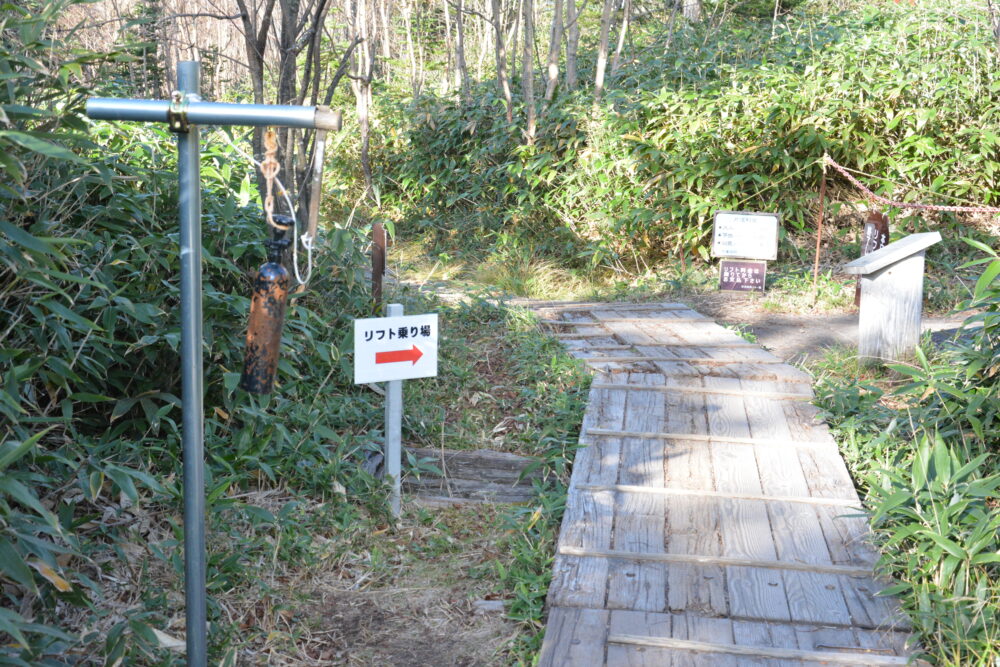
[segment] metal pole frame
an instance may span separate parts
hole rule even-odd
[[[171,101],[131,99],[92,98],[87,101],[87,114],[91,119],[167,123],[177,135],[178,155],[180,244],[181,351],[183,479],[187,665],[191,667],[207,667],[206,532],[205,528],[203,366],[202,258],[199,124],[255,126],[280,126],[307,129],[340,130],[340,114],[325,107],[307,107],[280,105],[230,104],[203,102],[200,97],[200,63],[196,61],[178,62],[178,92]]]

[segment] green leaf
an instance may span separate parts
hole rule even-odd
[[[4,139],[17,144],[30,151],[52,158],[65,160],[80,164],[87,164],[86,160],[82,158],[63,146],[24,132],[9,130],[0,130],[0,139]]]
[[[23,456],[46,434],[56,426],[53,425],[35,434],[21,443],[9,442],[0,445],[0,472],[19,459]]]
[[[6,539],[0,538],[0,568],[6,575],[26,589],[37,594],[37,588],[33,576],[29,567],[10,541]]]
[[[26,625],[27,621],[17,613],[11,610],[0,607],[0,630],[8,634],[23,648],[29,648],[29,643],[21,631],[20,627]]]
[[[994,260],[989,265],[977,281],[974,291],[974,295],[977,300],[985,298],[988,290],[1000,274],[1000,260]]]
[[[920,532],[950,554],[960,559],[968,559],[968,553],[952,540],[948,538],[928,530]]]

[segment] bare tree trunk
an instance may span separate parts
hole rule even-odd
[[[458,0],[456,16],[456,67],[461,97],[462,101],[469,101],[471,97],[469,86],[469,78],[465,55],[464,11],[464,0]]]
[[[577,84],[577,56],[579,44],[580,32],[576,0],[566,0],[566,15],[567,33],[566,56],[566,83],[567,89],[572,90],[576,88]]]
[[[370,112],[373,50],[369,37],[369,24],[367,0],[354,0],[354,31],[357,39],[361,40],[356,57],[355,72],[351,79],[355,96],[361,142],[360,158],[365,184],[365,195],[371,196],[373,189],[373,183],[370,156]],[[352,0],[347,0],[347,6],[350,7]]]
[[[552,100],[558,83],[559,73],[559,61],[561,50],[563,31],[562,0],[554,0],[552,22],[550,33],[550,45],[547,66],[547,80],[544,98],[547,104]]]
[[[617,72],[620,66],[620,59],[627,32],[630,22],[632,6],[632,0],[625,0],[623,17],[615,53],[612,60],[611,73],[613,75]]]
[[[534,63],[533,59],[534,43],[534,0],[523,0],[523,31],[522,74],[522,86],[524,103],[526,111],[526,127],[525,132],[527,143],[532,144],[534,140],[536,128],[536,113],[534,101]]]
[[[995,0],[987,0],[987,6],[993,32],[997,45],[998,51],[1000,51],[1000,7],[997,5]]]
[[[595,103],[599,101],[603,92],[605,75],[607,65],[608,47],[612,12],[614,0],[605,0],[601,19],[600,40],[595,79],[595,88],[594,99]]]
[[[452,43],[452,26],[449,0],[442,0],[443,4],[445,25],[445,44],[446,58],[444,74],[441,93],[445,96],[451,89],[452,65],[453,44]]]
[[[500,4],[500,0],[491,0],[491,9],[495,40],[495,52],[497,75],[497,83],[499,91],[505,101],[507,122],[509,124],[513,123],[512,110],[512,94],[507,69],[507,54]]]
[[[700,22],[702,18],[702,7],[701,0],[683,0],[683,14],[684,18],[692,22]]]
[[[412,26],[412,8],[409,2],[403,1],[401,9],[403,15],[406,35],[407,50],[410,73],[410,82],[413,97],[418,97],[420,90],[420,79],[417,65]]]

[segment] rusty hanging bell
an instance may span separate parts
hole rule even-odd
[[[254,281],[248,326],[244,367],[239,386],[250,393],[265,394],[272,392],[279,357],[280,345],[290,281],[288,270],[281,263],[283,253],[291,243],[283,236],[293,222],[288,216],[273,215],[275,225],[273,239],[266,242],[268,261],[261,266]]]

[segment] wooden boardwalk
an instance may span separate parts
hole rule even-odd
[[[893,600],[875,596],[884,585],[872,578],[876,553],[867,545],[868,525],[848,471],[825,424],[816,419],[809,376],[681,304],[544,304],[533,306],[553,333],[597,371],[581,433],[582,448],[577,453],[548,596],[548,620],[540,666],[704,666],[907,665],[907,627]]]

